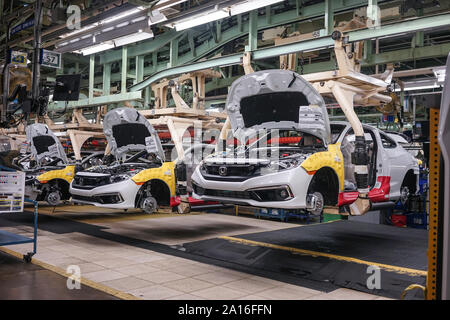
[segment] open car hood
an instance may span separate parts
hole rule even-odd
[[[251,136],[256,130],[267,129],[289,129],[294,128],[314,135],[320,138],[326,143],[330,143],[330,127],[328,115],[323,98],[304,78],[292,71],[275,69],[255,72],[244,76],[233,82],[226,101],[226,110],[235,136]]]
[[[37,123],[26,126],[26,135],[27,139],[30,144],[31,153],[32,153],[36,161],[40,164],[42,159],[46,157],[59,158],[64,164],[68,164],[68,160],[64,150],[59,140],[51,130],[44,124]]]
[[[116,158],[120,158],[124,154],[128,152],[145,150],[149,153],[155,153],[162,161],[166,160],[164,154],[160,140],[156,131],[146,118],[140,114],[137,110],[130,108],[118,108],[110,111],[106,114],[103,123],[104,129],[104,133],[107,139],[111,152]]]

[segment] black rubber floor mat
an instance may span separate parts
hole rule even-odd
[[[240,238],[302,249],[334,254],[408,268],[427,270],[427,249],[428,231],[419,229],[405,228],[350,221],[337,221],[329,223],[309,225],[280,230],[242,235],[237,236]]]
[[[367,285],[368,279],[370,284],[375,283],[369,280],[374,271],[368,272],[368,265],[345,261],[336,260],[325,257],[297,254],[282,250],[248,245],[221,239],[212,239],[184,244],[186,253],[210,258],[225,262],[231,261],[235,264],[247,267],[248,269],[266,271],[275,276],[278,280],[326,292],[342,287],[361,291],[382,296],[399,299],[403,291],[411,284],[418,284],[425,285],[426,280],[425,276],[389,271],[380,268],[380,289],[369,289]],[[424,297],[419,294],[414,297],[420,299]]]

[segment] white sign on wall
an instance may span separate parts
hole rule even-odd
[[[25,181],[25,173],[18,171],[19,172],[0,171],[0,213],[9,212],[22,212],[24,205]]]
[[[61,68],[61,53],[51,51],[43,49],[42,49],[40,62],[42,66],[54,68]]]

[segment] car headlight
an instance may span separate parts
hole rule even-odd
[[[116,183],[124,181],[130,179],[140,171],[135,170],[135,171],[124,173],[112,176],[111,178],[111,182],[114,183]]]
[[[261,168],[261,172],[262,174],[267,173],[265,174],[270,173],[277,172],[279,171],[292,169],[297,167],[302,163],[302,159],[293,158],[289,158],[287,159],[283,159],[275,160],[271,161],[269,165]]]

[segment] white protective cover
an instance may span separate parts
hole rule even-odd
[[[145,150],[149,153],[154,153],[163,161],[165,161],[165,157],[160,140],[156,131],[146,118],[133,108],[118,108],[110,111],[106,114],[103,123],[104,129],[104,133],[107,139],[112,154],[118,159],[124,154],[131,151],[140,151]],[[137,126],[129,126],[127,132],[121,132],[122,137],[118,134],[116,129],[116,135],[114,128],[124,124],[133,124],[145,126],[146,130],[141,130],[134,132],[133,129],[137,129]],[[123,140],[127,140],[127,144],[123,144]]]
[[[60,159],[64,164],[68,164],[68,160],[64,150],[59,140],[49,128],[44,124],[36,123],[26,126],[26,132],[27,140],[30,144],[31,153],[32,153],[36,161],[40,164],[42,159],[46,157],[55,157]]]
[[[314,135],[320,138],[326,143],[330,143],[330,124],[324,100],[317,90],[314,89],[312,85],[297,73],[287,70],[274,69],[255,72],[242,77],[233,82],[226,101],[226,109],[235,136],[251,136],[256,130],[267,129],[285,129],[294,128]],[[256,124],[247,128],[245,125],[246,120],[241,110],[241,100],[246,97],[279,92],[277,93],[292,92],[301,92],[307,100],[308,105],[303,105],[299,101],[299,118],[286,121],[279,121],[257,122],[262,118],[262,114],[257,112],[251,114],[251,122]],[[288,108],[281,104],[276,106],[277,111],[281,112],[283,108]]]

